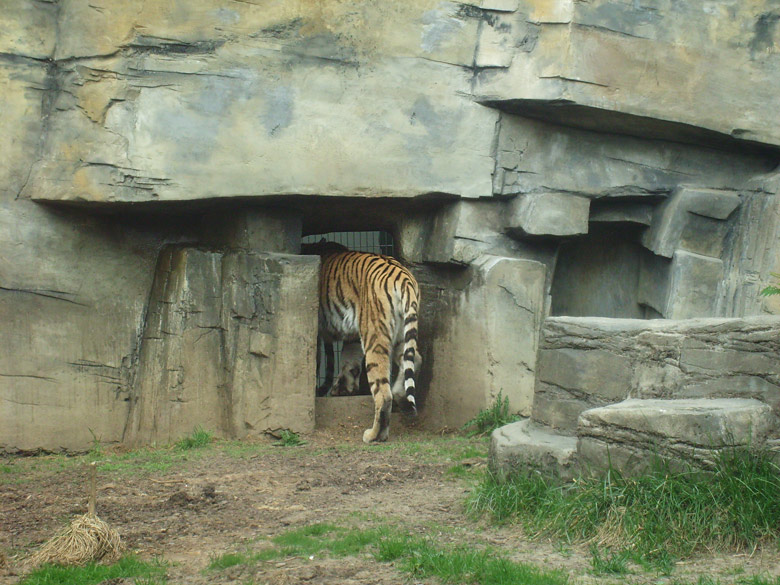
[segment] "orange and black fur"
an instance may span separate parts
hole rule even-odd
[[[337,244],[322,242],[303,246],[302,253],[319,254],[321,258],[319,293],[319,334],[326,345],[338,340],[361,342],[366,364],[366,372],[375,407],[373,427],[364,431],[363,442],[384,441],[388,438],[393,397],[416,413],[415,386],[415,372],[421,362],[417,346],[418,311],[420,299],[419,287],[413,275],[395,259],[383,255],[351,251]],[[398,365],[398,373],[391,389],[392,361]]]

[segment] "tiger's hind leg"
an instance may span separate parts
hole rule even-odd
[[[333,341],[318,335],[317,371],[318,375],[320,371],[320,359],[319,346],[322,345],[325,359],[325,381],[316,390],[316,396],[321,397],[329,395],[333,385],[334,369],[334,362],[335,364]]]
[[[363,435],[363,442],[368,443],[376,441],[386,441],[389,436],[390,417],[392,406],[392,396],[389,379],[390,373],[390,364],[388,350],[381,345],[366,349],[366,370],[370,388],[374,402],[374,420],[372,428],[366,429]]]

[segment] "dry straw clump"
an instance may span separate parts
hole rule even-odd
[[[83,565],[90,562],[114,562],[121,556],[122,545],[118,532],[97,516],[86,514],[73,520],[71,524],[50,540],[29,558],[29,563],[34,566],[45,564],[70,565]]]
[[[82,565],[92,562],[112,562],[118,560],[122,552],[122,545],[119,534],[105,522],[96,516],[96,467],[93,462],[90,472],[89,512],[73,520],[71,524],[47,542],[28,559],[28,564],[34,567],[44,564],[71,565]]]

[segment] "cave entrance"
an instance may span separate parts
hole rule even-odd
[[[588,235],[561,244],[559,250],[551,288],[551,316],[565,316],[651,319],[661,316],[653,309],[644,303],[640,288],[640,277],[643,263],[651,253],[639,243],[644,226],[631,223],[601,223],[591,222]]]
[[[379,254],[396,257],[396,251],[394,238],[388,231],[343,231],[312,234],[302,237],[302,244],[311,244],[316,243],[323,239],[343,245],[352,250]],[[318,347],[317,372],[317,387],[325,383],[326,375],[325,371],[326,367],[325,349],[320,343]],[[334,377],[337,377],[341,369],[342,361],[341,357],[343,349],[343,343],[339,341],[334,344]],[[363,366],[360,378],[360,386],[358,395],[371,394]]]

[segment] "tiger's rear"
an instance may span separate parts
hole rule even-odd
[[[395,259],[375,254],[342,250],[327,247],[320,250],[322,257],[319,294],[320,306],[320,334],[326,343],[338,340],[351,341],[360,340],[366,361],[366,372],[375,406],[374,426],[364,432],[363,441],[387,441],[393,395],[401,404],[406,403],[416,413],[415,374],[421,362],[417,346],[419,287],[413,275]],[[396,362],[399,369],[391,391],[390,383],[392,368],[391,360]]]

